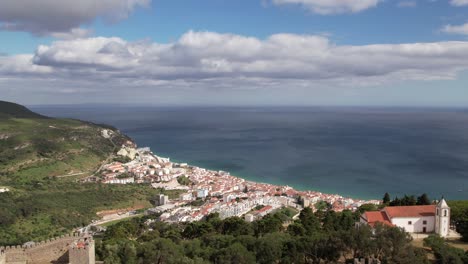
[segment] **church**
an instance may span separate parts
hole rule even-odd
[[[377,223],[381,223],[390,226],[396,226],[402,228],[409,233],[435,233],[443,237],[447,237],[449,233],[450,217],[450,209],[443,197],[437,204],[431,205],[399,206],[386,207],[379,211],[373,211],[365,212],[361,215],[360,222],[362,224],[366,224],[373,226]]]

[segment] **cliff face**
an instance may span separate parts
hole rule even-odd
[[[116,153],[124,145],[134,145],[131,139],[121,133],[116,129],[112,127],[78,120],[49,118],[33,112],[23,106],[11,103],[0,101],[0,184],[2,180],[2,175],[10,178],[15,176],[24,181],[37,180],[46,177],[61,176],[81,173],[80,175],[92,174],[95,169],[99,167],[101,163]]]

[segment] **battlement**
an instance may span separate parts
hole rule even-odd
[[[94,242],[91,236],[85,235],[81,235],[78,233],[72,233],[38,242],[29,242],[22,245],[0,247],[0,264],[21,263],[29,263],[33,264],[38,263],[72,263],[76,264],[89,263],[89,264],[94,263]],[[80,261],[70,261],[73,259],[77,259]]]
[[[29,242],[22,245],[4,246],[0,246],[0,252],[4,251],[5,252],[12,250],[28,249],[32,249],[38,247],[45,246],[51,243],[66,239],[67,241],[71,238],[79,238],[84,237],[78,233],[69,233],[71,234],[67,234],[56,237],[50,238],[42,241],[30,243]]]

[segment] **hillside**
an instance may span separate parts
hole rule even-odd
[[[78,183],[78,179],[91,175],[105,162],[111,160],[122,144],[133,144],[130,138],[122,134],[115,128],[72,119],[58,119],[46,117],[33,112],[23,106],[12,103],[0,101],[0,187],[6,187],[11,191],[0,194],[0,245],[19,244],[31,240],[39,240],[69,232],[72,228],[88,224],[96,216],[96,212],[100,210],[137,206],[148,206],[150,197],[154,196],[155,190],[136,186],[112,186],[93,183],[85,184]],[[105,136],[104,129],[112,136]]]
[[[47,117],[40,115],[32,111],[21,105],[15,103],[3,101],[0,100],[0,118],[6,119],[7,118],[28,118],[39,119],[43,119],[47,118]]]
[[[77,120],[48,118],[33,112],[23,106],[12,103],[0,101],[0,150],[0,182],[14,179],[15,183],[21,182],[27,183],[33,180],[40,180],[46,177],[61,176],[71,174],[88,175],[93,173],[103,161],[107,159],[117,151],[119,146],[126,142],[132,142],[129,138],[108,126],[104,127],[91,123]],[[107,138],[101,134],[104,129],[112,130],[113,137]]]

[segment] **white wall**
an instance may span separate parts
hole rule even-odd
[[[438,230],[436,230],[439,235],[443,237],[449,236],[448,235],[449,231],[450,219],[450,211],[448,211],[448,216],[446,217],[439,216],[437,220],[440,221],[440,222],[436,228],[440,229]],[[444,209],[440,211],[443,212],[443,210],[447,210],[448,209]]]
[[[427,233],[434,232],[435,230],[435,217],[433,216],[428,216],[426,217],[414,217],[396,218],[392,218],[391,220],[392,224],[405,229],[405,231],[413,233],[422,233],[423,231],[423,227],[426,227],[426,231]],[[426,225],[423,224],[423,221],[427,221]],[[412,223],[410,226],[408,223],[410,220]]]

